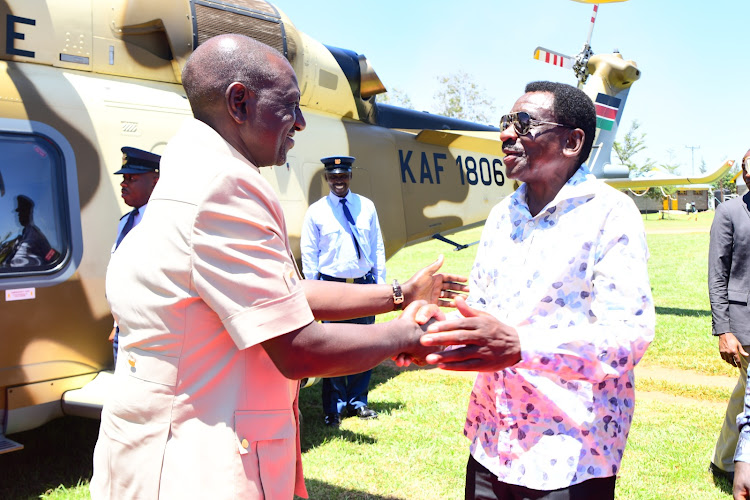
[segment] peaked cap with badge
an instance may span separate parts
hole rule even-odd
[[[321,158],[321,162],[324,164],[325,172],[328,173],[351,173],[354,160],[355,162],[355,157],[347,156],[330,156],[328,157]]]
[[[140,174],[152,172],[159,173],[159,169],[161,156],[160,155],[132,147],[122,147],[121,150],[123,154],[122,161],[122,168],[113,174]]]

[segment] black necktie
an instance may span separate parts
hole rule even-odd
[[[361,252],[359,242],[358,242],[356,226],[353,218],[347,206],[345,198],[341,198],[340,201],[345,216],[350,226],[350,230],[357,254],[357,258],[360,259],[361,257]]]
[[[117,239],[115,249],[118,247],[124,238],[133,227],[135,218],[139,212],[137,208],[131,211],[121,232]]]

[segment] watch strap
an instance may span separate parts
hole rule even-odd
[[[400,285],[398,281],[394,279],[392,285],[393,291],[393,295],[394,309],[398,310],[402,309],[403,305],[404,299],[403,293]]]

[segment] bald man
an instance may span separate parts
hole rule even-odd
[[[418,344],[422,330],[413,320],[421,297],[437,302],[440,295],[451,297],[456,276],[434,274],[441,260],[419,272],[403,285],[406,308],[400,319],[376,325],[322,324],[313,321],[360,317],[394,310],[400,300],[390,285],[355,286],[342,283],[301,280],[291,252],[281,206],[270,185],[261,176],[258,168],[283,164],[296,136],[307,125],[299,107],[300,93],[292,67],[276,50],[244,36],[225,35],[206,40],[191,56],[182,73],[183,84],[196,119],[189,120],[167,146],[161,161],[161,177],[149,200],[149,215],[113,254],[107,275],[107,297],[120,330],[120,347],[110,399],[105,403],[95,455],[92,498],[135,498],[290,499],[295,495],[306,497],[300,458],[297,397],[301,377],[338,376],[361,372],[405,351],[421,360],[431,351]]]

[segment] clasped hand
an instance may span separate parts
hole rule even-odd
[[[418,324],[427,326],[426,332],[420,339],[421,346],[434,350],[421,359],[409,353],[403,353],[393,358],[397,365],[403,367],[408,366],[412,361],[419,365],[423,361],[447,370],[493,372],[507,368],[517,363],[521,358],[520,340],[514,328],[501,322],[488,313],[469,307],[461,296],[455,298],[455,306],[463,317],[447,320],[445,314],[434,304],[420,304],[418,310],[409,309],[410,315]]]

